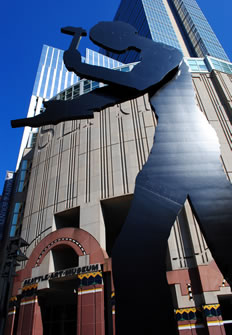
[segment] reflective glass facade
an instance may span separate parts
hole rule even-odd
[[[63,62],[63,55],[64,51],[59,49],[44,45],[42,51],[41,55],[38,69],[33,90],[33,95],[40,97],[44,99],[49,99],[58,93],[62,91],[68,87],[78,82],[79,78],[73,73],[68,71],[65,66]],[[115,60],[109,59],[109,57],[102,55],[95,51],[86,48],[86,58],[82,57],[82,61],[91,64],[111,68],[117,67],[121,65],[121,63]]]
[[[181,49],[177,38],[169,17],[162,0],[122,0],[114,19],[114,20],[128,22],[137,29],[138,33],[142,36],[150,38],[155,41],[160,42],[171,45],[179,49]],[[126,55],[118,55],[110,53],[107,53],[109,56],[119,60],[125,63],[129,63],[138,60],[137,53],[133,51],[129,51]],[[104,49],[100,49],[100,52],[104,53]]]
[[[83,80],[78,81],[78,83],[68,88],[56,95],[53,99],[58,100],[71,100],[83,94],[85,94],[97,88],[104,86],[106,86],[105,84],[90,80],[85,79],[81,79]],[[127,72],[131,71],[136,63],[132,63],[134,64],[122,65],[117,66],[119,67],[113,68],[117,71],[120,71]]]
[[[181,49],[179,42],[165,7],[163,0],[142,0],[146,17],[151,35],[152,39],[157,42],[161,42],[172,46],[178,49]]]
[[[232,63],[225,61],[212,57],[207,56],[205,60],[205,62],[207,65],[210,71],[213,70],[217,70],[225,73],[232,74]]]
[[[115,68],[120,66],[123,65],[122,63],[114,59],[108,57],[104,55],[93,50],[87,48],[86,50],[86,54],[85,61],[87,64],[96,65],[103,67],[110,68]]]
[[[182,50],[180,40],[183,41],[191,57],[200,57],[211,56],[228,61],[230,61],[213,31],[195,0],[122,0],[115,16],[115,20],[127,22],[133,25],[138,31],[140,35],[150,38],[157,42],[162,42]],[[109,53],[108,55],[125,63],[129,63],[138,60],[137,54],[131,52],[126,55],[118,55]],[[104,52],[101,48],[102,54]]]
[[[61,50],[44,45],[42,51],[38,69],[33,90],[33,95],[41,97],[45,99],[49,99],[60,91],[78,81],[78,78],[73,74],[69,75],[69,74],[63,63],[63,51]]]
[[[217,70],[228,74],[232,74],[232,63],[225,61],[220,60],[213,57],[208,56],[204,58],[195,57],[197,58],[189,57],[184,57],[185,61],[189,67],[189,71],[192,73],[208,73],[213,70]],[[83,79],[76,84],[68,88],[56,95],[53,99],[56,100],[71,100],[83,94],[85,94],[99,87],[105,86],[104,84],[89,80]],[[128,64],[124,64],[114,69],[117,71],[127,72],[131,71],[138,62]]]
[[[203,58],[186,58],[186,61],[190,69],[190,72],[209,72],[208,68],[207,67]]]
[[[14,208],[11,223],[10,237],[15,237],[13,236],[17,235],[17,230],[20,229],[21,219],[22,221],[23,204],[20,202],[16,202]]]
[[[216,70],[222,72],[232,75],[232,63],[218,59],[214,57],[208,56],[204,57],[206,58],[185,58],[186,61],[190,69],[190,72],[211,72],[212,70]]]
[[[63,62],[63,55],[64,51],[50,46],[44,45],[42,51],[37,72],[30,104],[27,117],[32,117],[41,113],[41,109],[43,106],[43,101],[48,100],[55,96],[69,87],[79,83],[79,77],[67,70]],[[121,62],[117,61],[90,49],[86,49],[86,53],[85,57],[82,57],[82,62],[94,65],[110,68],[115,68],[121,66]],[[19,153],[16,169],[18,168],[22,157],[23,151],[25,147],[30,147],[34,137],[35,137],[35,130],[32,131],[28,126],[24,130],[23,136]],[[96,83],[91,85],[91,90],[95,85],[95,87],[100,84]],[[86,83],[86,90],[88,89],[88,85]]]
[[[188,37],[191,44],[195,52],[197,57],[203,57],[207,55],[213,56],[217,58],[229,61],[229,59],[213,31],[204,15],[198,5],[196,0],[171,0],[175,9],[177,16],[180,20],[182,28],[185,33]]]

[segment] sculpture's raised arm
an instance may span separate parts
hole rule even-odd
[[[140,52],[141,60],[130,72],[123,72],[83,63],[82,64],[80,52],[77,50],[81,37],[87,35],[85,29],[78,27],[66,27],[61,29],[63,33],[73,36],[70,46],[64,53],[64,62],[68,70],[72,71],[80,77],[104,83],[110,85],[95,90],[70,101],[50,101],[43,103],[46,109],[44,113],[31,118],[15,120],[11,121],[12,127],[19,127],[26,126],[37,127],[48,124],[56,124],[62,121],[87,118],[93,117],[93,112],[138,97],[145,93],[149,93],[153,94],[160,88],[174,77],[178,69],[183,56],[179,50],[145,38],[138,35],[136,30],[130,24],[114,21],[116,22],[101,22],[95,25],[90,31],[90,39],[96,44],[105,49],[120,54],[132,49]]]
[[[70,45],[69,50],[76,50],[78,47],[82,36],[87,36],[87,34],[86,30],[81,27],[76,27],[69,26],[61,28],[61,32],[68,35],[74,36]]]
[[[68,27],[60,29],[63,33],[74,36],[69,48],[64,52],[64,62],[67,69],[73,72],[80,77],[100,82],[111,85],[129,88],[130,89],[139,90],[138,84],[140,79],[136,77],[134,72],[122,72],[98,66],[82,63],[80,52],[77,50],[81,36],[86,36],[86,32],[81,28]],[[91,29],[90,34],[90,39],[99,46],[101,46],[107,50],[113,51],[117,53],[121,53],[131,49],[136,49],[133,38],[128,39],[128,35],[135,36],[135,31],[131,32],[133,28],[127,24],[120,25],[120,30],[118,23],[112,22],[100,22]],[[127,37],[123,43],[123,37]],[[127,33],[130,29],[130,34]],[[102,29],[104,29],[104,35],[102,30]],[[105,25],[109,26],[104,28]]]

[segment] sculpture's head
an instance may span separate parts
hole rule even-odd
[[[123,22],[117,21],[111,22],[100,22],[93,27],[90,31],[90,38],[94,43],[103,48],[112,52],[121,53],[136,46],[135,40],[137,36],[138,32],[129,24]]]

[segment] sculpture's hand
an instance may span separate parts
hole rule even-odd
[[[79,44],[80,41],[82,36],[87,36],[87,32],[81,27],[73,27],[69,26],[67,27],[61,28],[61,32],[69,35],[73,36],[73,38],[69,48],[69,50],[76,50],[78,48]]]
[[[55,125],[63,121],[82,119],[93,118],[93,111],[86,108],[86,104],[81,104],[81,99],[78,98],[68,101],[55,100],[44,102],[45,112],[42,113],[33,117],[21,119],[14,120],[10,121],[13,128],[29,126],[32,127],[38,127],[46,125],[51,125],[51,124]]]
[[[65,65],[69,71],[78,71],[79,67],[81,63],[81,55],[79,51],[77,51],[78,46],[82,36],[87,36],[87,34],[85,30],[81,27],[72,27],[68,26],[61,29],[61,33],[62,32],[66,34],[74,36],[73,37],[71,44],[67,51],[65,51],[63,59],[65,64]]]
[[[82,63],[81,60],[81,55],[79,51],[77,50],[72,50],[68,49],[68,50],[64,52],[63,60],[66,67],[69,71],[75,71],[75,73],[78,72],[78,69]]]
[[[61,28],[61,32],[68,35],[73,35],[71,36],[75,35],[82,36],[87,36],[87,34],[86,30],[81,27],[76,27],[69,26]]]
[[[68,101],[64,101],[54,100],[52,101],[44,102],[44,107],[47,109],[41,114],[37,115],[33,117],[21,119],[13,120],[12,119],[11,124],[13,128],[29,126],[32,127],[38,127],[46,125],[55,124],[53,125],[57,124],[62,121],[62,115],[63,113],[66,117],[65,113],[65,109]]]

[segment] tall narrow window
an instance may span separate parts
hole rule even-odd
[[[13,214],[12,218],[11,225],[10,237],[15,237],[13,236],[17,235],[17,231],[20,227],[21,222],[21,218],[23,214],[23,203],[15,203]]]

